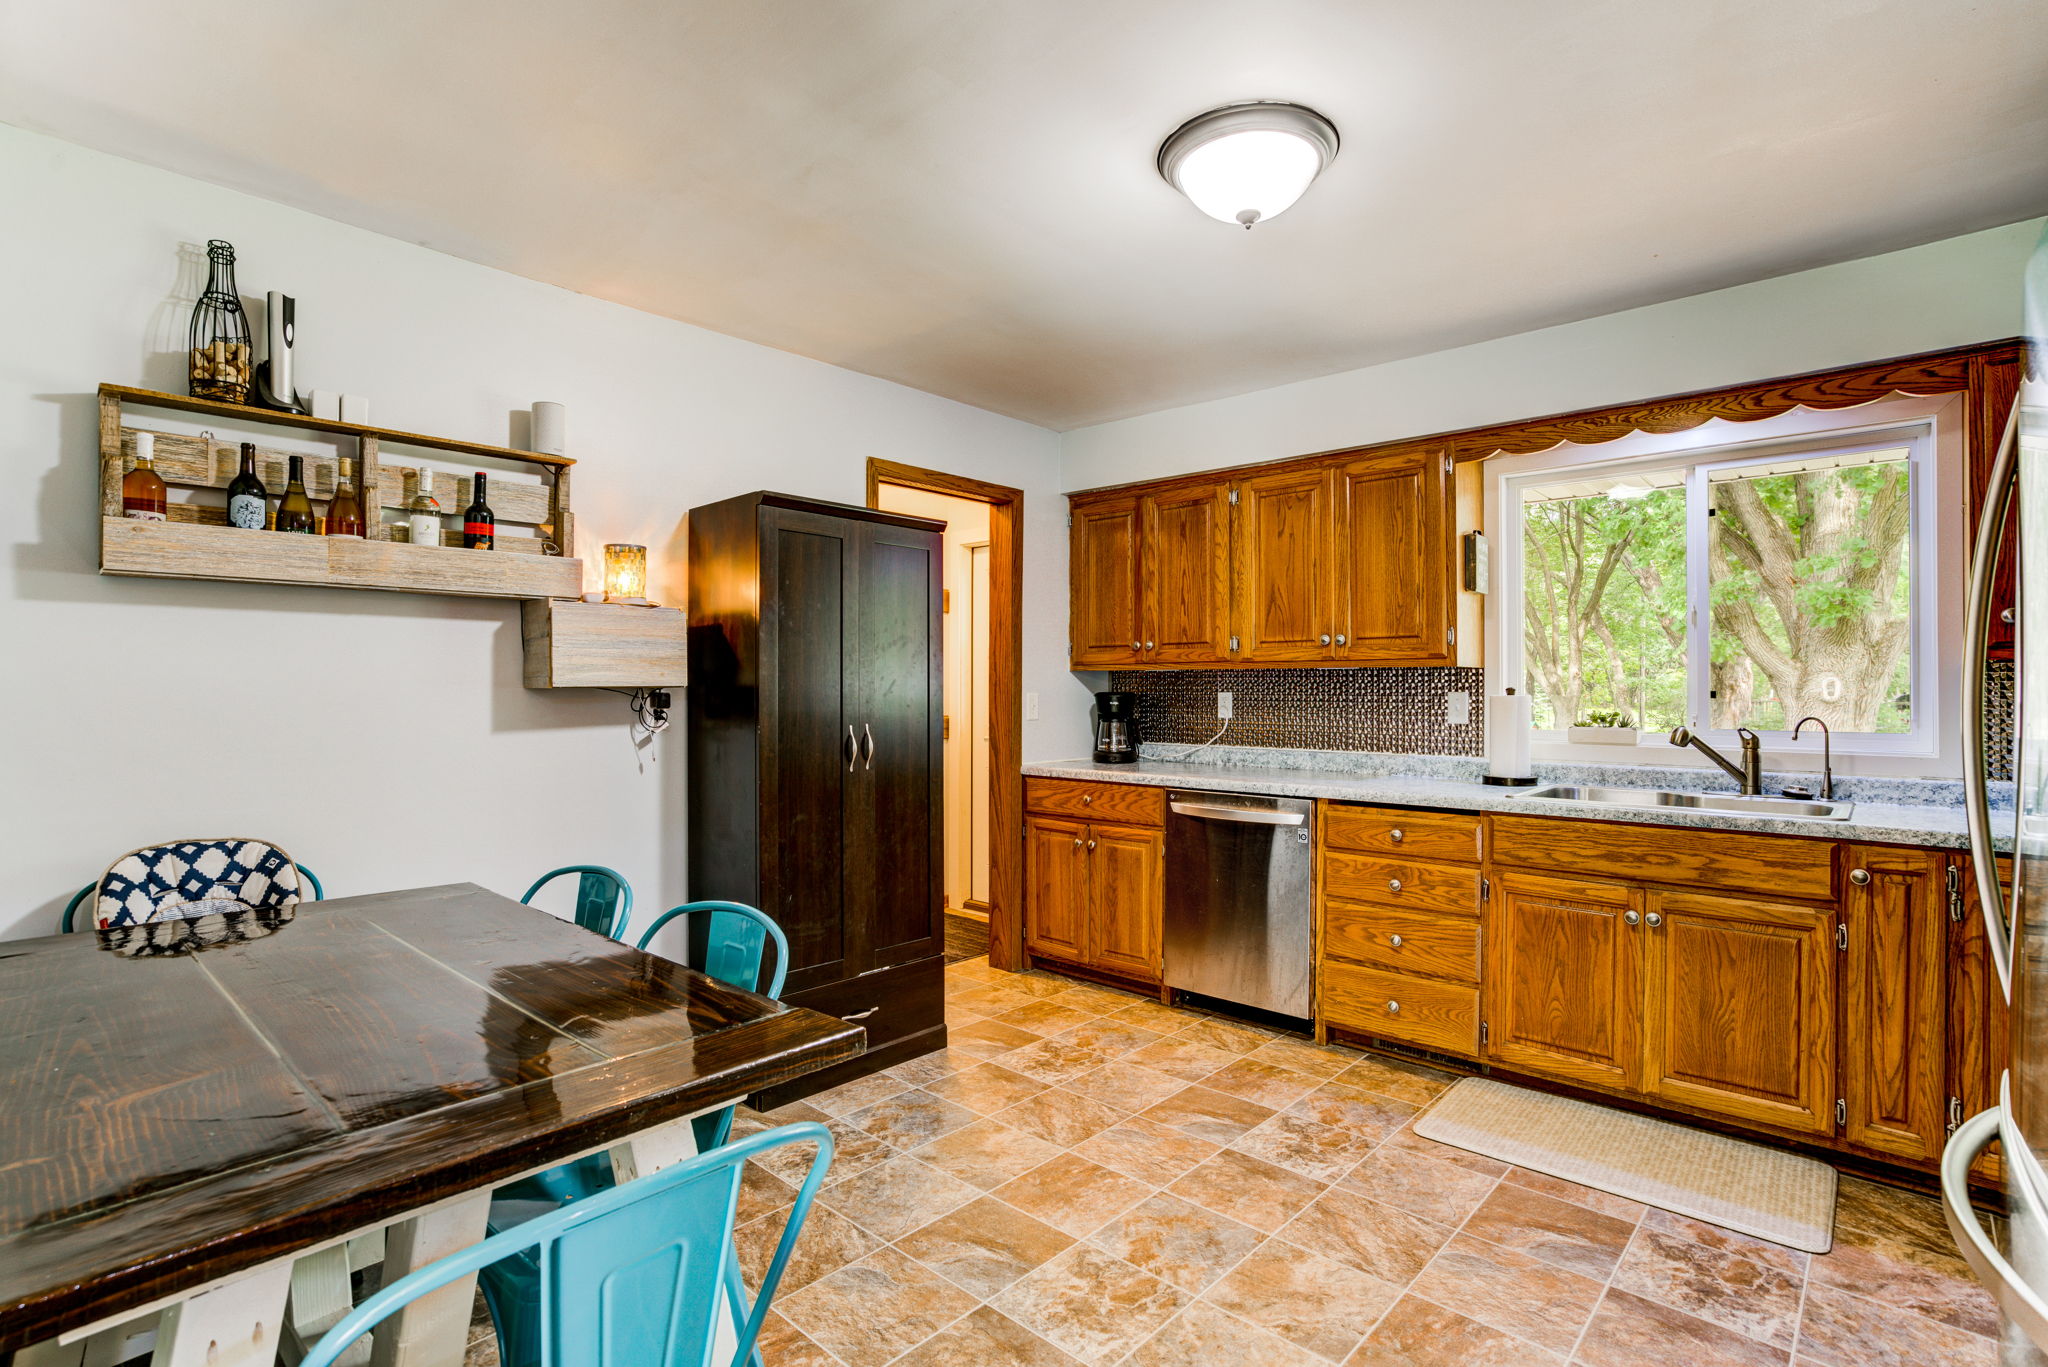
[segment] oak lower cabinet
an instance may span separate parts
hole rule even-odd
[[[1945,1130],[1951,1132],[1966,1119],[2000,1102],[2000,1084],[2008,1059],[2009,1008],[1991,957],[1989,934],[1983,918],[1973,871],[1968,854],[1951,854],[1945,879],[1950,907],[1948,1029],[1950,1079]],[[1997,1145],[1980,1157],[1972,1172],[1987,1184],[2003,1181],[2003,1168]],[[2011,862],[2000,858],[2001,881],[2010,897]]]
[[[1846,1101],[1846,1138],[1859,1146],[1910,1160],[1937,1159],[1946,1139],[1945,1069],[1947,945],[1949,932],[1948,857],[1940,852],[1889,846],[1848,845],[1841,851],[1848,869],[1843,915],[1847,927],[1844,1097]]]
[[[1492,875],[1487,923],[1486,1002],[1489,1061],[1528,1071],[1607,1088],[1635,1091],[1642,1072],[1643,973],[1640,890],[1626,884],[1512,871]]]
[[[1033,815],[1027,818],[1027,948],[1035,955],[1156,985],[1160,977],[1164,831],[1070,821]]]
[[[934,522],[772,493],[756,493],[696,508],[689,515],[688,865],[691,896],[759,906],[784,930],[790,949],[784,1000],[861,1023],[868,1032],[864,1055],[763,1093],[758,1102],[775,1106],[944,1045],[940,618],[941,526]]]

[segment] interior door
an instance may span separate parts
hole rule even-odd
[[[1341,583],[1337,658],[1363,662],[1418,664],[1446,663],[1452,659],[1449,631],[1451,492],[1448,455],[1433,447],[1357,459],[1338,468],[1336,496]]]
[[[941,621],[942,548],[939,533],[863,523],[857,538],[858,627],[846,656],[851,714],[858,736],[857,768],[851,776],[860,834],[848,851],[857,889],[867,895],[868,956],[860,972],[939,954],[943,948],[943,779]]]
[[[759,702],[764,733],[760,774],[764,836],[760,844],[765,910],[790,940],[789,992],[846,978],[867,958],[867,937],[847,856],[860,827],[851,799],[852,700],[848,698],[847,651],[857,631],[854,587],[856,525],[845,519],[789,509],[762,510],[761,679],[768,681]]]
[[[1073,668],[1111,668],[1143,662],[1140,592],[1140,516],[1137,496],[1120,496],[1074,503],[1070,511],[1070,660]]]
[[[1311,661],[1332,659],[1334,635],[1333,475],[1327,469],[1289,471],[1241,479],[1237,486],[1239,499],[1233,536],[1237,566],[1233,622],[1242,647],[1235,658],[1250,661]]]
[[[1851,1142],[1910,1159],[1933,1160],[1944,1144],[1944,948],[1947,942],[1946,859],[1940,852],[1888,846],[1848,845],[1841,848],[1849,872],[1843,907],[1848,936],[1844,984],[1846,1136]]]
[[[1079,964],[1088,958],[1088,867],[1085,826],[1078,822],[1033,816],[1026,820],[1026,877],[1027,897],[1026,938],[1030,951]]]
[[[1636,1089],[1641,1060],[1642,956],[1641,894],[1629,885],[1497,871],[1487,911],[1485,1017],[1489,1025],[1488,1059],[1507,1066],[1612,1088]]]
[[[1159,830],[1096,825],[1089,828],[1089,959],[1096,967],[1154,981],[1160,977],[1160,964],[1164,836]]]
[[[1650,892],[1643,922],[1647,997],[1644,1090],[1665,1100],[1747,1120],[1820,1134],[1833,1133],[1838,922],[1833,908],[1678,892]]]
[[[1141,502],[1142,649],[1146,662],[1164,664],[1217,663],[1229,660],[1229,490],[1226,482],[1148,494]]]

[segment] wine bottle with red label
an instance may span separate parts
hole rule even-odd
[[[495,528],[495,517],[487,502],[487,473],[479,471],[474,474],[473,499],[462,515],[464,548],[494,550]]]

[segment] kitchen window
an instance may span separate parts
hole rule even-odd
[[[1636,462],[1528,471],[1503,479],[1501,507],[1512,513],[1504,550],[1510,584],[1501,622],[1503,662],[1530,694],[1536,741],[1563,741],[1571,725],[1635,726],[1644,744],[1661,746],[1671,728],[1684,725],[1719,742],[1739,727],[1782,733],[1809,714],[1827,722],[1841,751],[1934,753],[1932,554],[1932,433],[1923,425],[1792,447],[1728,448]]]

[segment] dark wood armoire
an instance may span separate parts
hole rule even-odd
[[[941,533],[940,522],[761,491],[697,508],[689,514],[688,861],[691,899],[727,899],[760,907],[776,920],[791,944],[785,1001],[863,1024],[869,1035],[863,1056],[757,1095],[756,1105],[776,1106],[944,1045],[942,804]]]

